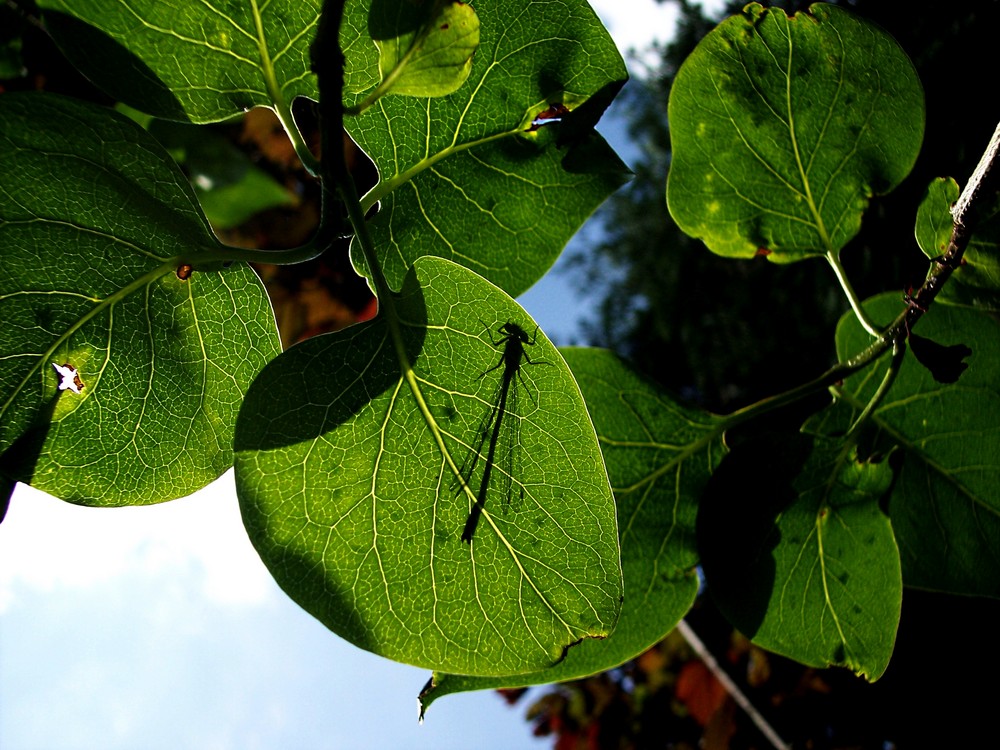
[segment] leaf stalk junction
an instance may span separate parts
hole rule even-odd
[[[990,191],[986,186],[987,180],[996,174],[996,163],[1000,154],[1000,125],[999,123],[980,161],[952,209],[953,226],[946,252],[931,261],[931,267],[921,287],[907,297],[907,307],[886,328],[880,329],[870,322],[866,324],[861,305],[842,272],[843,268],[833,254],[826,255],[842,282],[860,322],[871,333],[877,337],[868,347],[843,362],[839,362],[814,379],[783,393],[764,399],[734,412],[726,417],[724,430],[800,400],[823,389],[834,388],[843,380],[870,365],[889,351],[893,352],[892,360],[879,387],[848,432],[853,437],[871,416],[890,389],[898,373],[905,350],[905,342],[912,328],[928,310],[945,283],[960,265],[976,226],[981,205],[988,202]]]

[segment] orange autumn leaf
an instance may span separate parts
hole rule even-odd
[[[675,693],[677,699],[683,703],[693,718],[702,726],[706,726],[713,715],[723,704],[727,696],[725,689],[701,661],[694,660],[685,664],[678,674]]]

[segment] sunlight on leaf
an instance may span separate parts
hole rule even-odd
[[[1000,210],[986,217],[977,227],[964,254],[962,263],[936,298],[943,301],[996,312],[1000,310]],[[932,182],[918,210],[915,234],[921,250],[930,258],[937,258],[947,250],[953,225],[950,207],[959,198],[959,187],[953,179],[939,178]]]
[[[618,617],[622,587],[615,509],[596,438],[579,391],[559,353],[539,333],[519,376],[525,390],[518,415],[520,458],[514,465],[511,500],[492,494],[471,545],[460,540],[471,502],[459,489],[456,472],[475,441],[500,376],[494,331],[509,320],[534,333],[535,325],[512,299],[474,274],[445,260],[426,258],[417,263],[395,305],[402,328],[401,346],[412,367],[413,384],[408,383],[384,317],[295,345],[265,369],[249,390],[236,430],[236,479],[245,525],[266,566],[289,595],[331,629],[358,646],[399,661],[465,674],[494,675],[524,673],[552,665],[580,638],[608,636]]]
[[[1000,597],[1000,386],[995,375],[1000,365],[1000,326],[992,316],[971,309],[935,304],[916,326],[921,334],[943,345],[963,345],[973,350],[966,361],[968,366],[954,386],[942,385],[908,352],[892,389],[876,411],[873,419],[884,440],[902,448],[902,468],[889,501],[889,511],[902,558],[904,581],[907,585],[962,594]],[[855,411],[868,401],[882,374],[866,371],[847,380],[843,389]],[[865,346],[865,335],[851,316],[844,316],[837,330],[838,354],[843,358]],[[888,321],[904,308],[898,294],[888,293],[866,302],[866,307],[877,320]]]
[[[47,26],[65,54],[96,84],[113,97],[153,116],[202,123],[227,119],[258,105],[272,106],[276,95],[288,103],[300,95],[318,99],[315,77],[310,71],[309,47],[318,23],[321,0],[249,0],[237,3],[214,0],[195,2],[165,3],[158,0],[134,0],[130,2],[99,0],[38,0]]]
[[[858,231],[869,196],[889,192],[908,174],[918,154],[923,134],[924,108],[921,84],[907,56],[887,33],[837,7],[818,3],[790,18],[780,8],[764,9],[754,2],[709,33],[680,68],[671,91],[668,112],[673,152],[666,193],[670,212],[683,231],[702,240],[717,255],[748,258],[761,254],[778,263],[839,251]]]
[[[430,7],[432,15],[413,30],[394,36],[381,36],[372,28],[374,40],[379,50],[379,66],[384,84],[390,80],[388,93],[421,97],[436,97],[453,93],[467,80],[472,66],[472,57],[479,44],[479,19],[471,5],[453,0],[436,0]],[[405,13],[408,8],[420,10],[420,5],[392,4],[392,10]],[[373,3],[372,14],[378,5],[386,12],[388,3]],[[400,20],[394,17],[391,22],[393,26]]]
[[[87,505],[149,504],[185,496],[214,480],[231,465],[234,422],[244,391],[267,360],[279,352],[276,328],[262,284],[252,271],[241,264],[217,272],[190,272],[199,253],[219,247],[186,179],[165,151],[135,123],[105,108],[51,95],[6,93],[0,99],[0,240],[5,258],[0,281],[0,448],[2,473],[66,500]]]
[[[698,513],[698,536],[707,588],[728,620],[760,646],[814,666],[843,665],[873,681],[879,678],[887,667],[893,648],[902,600],[899,554],[888,519],[878,504],[891,485],[893,474],[888,462],[858,461],[850,447],[839,442],[794,433],[758,436],[734,448],[712,476]]]
[[[609,148],[594,149],[587,159],[574,163],[576,136],[570,144],[559,141],[556,122],[529,133],[534,116],[560,103],[572,110],[599,93],[619,86],[627,77],[623,61],[609,35],[585,0],[560,0],[553,2],[483,0],[475,5],[480,24],[480,42],[468,80],[452,95],[426,100],[409,97],[383,97],[359,116],[346,120],[347,130],[378,167],[381,182],[364,198],[365,209],[380,205],[370,227],[389,285],[398,289],[414,259],[427,255],[442,257],[470,268],[513,295],[521,294],[549,269],[575,231],[606,197],[624,183],[629,171]],[[340,41],[350,62],[353,55],[360,72],[353,76],[348,62],[347,89],[365,91],[378,82],[365,78],[371,64],[363,61],[375,48],[368,35],[372,21],[364,4],[348,6]],[[356,246],[351,256],[361,272],[367,272]],[[347,96],[347,106],[358,105],[366,94]]]
[[[516,687],[575,679],[615,667],[639,655],[670,632],[691,607],[699,585],[695,570],[694,525],[697,501],[711,471],[723,455],[719,418],[676,404],[656,386],[638,376],[629,366],[608,350],[568,348],[562,351],[582,390],[596,427],[614,492],[619,515],[625,595],[620,618],[614,633],[605,640],[585,642],[571,650],[564,661],[548,670],[506,678],[478,678],[435,672],[433,686],[420,697],[424,711],[435,700],[451,693],[502,687]]]

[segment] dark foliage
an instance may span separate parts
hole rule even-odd
[[[662,384],[709,409],[727,411],[799,383],[820,372],[833,362],[832,328],[847,306],[829,266],[819,259],[779,267],[763,258],[742,262],[713,256],[701,243],[684,235],[670,219],[663,196],[670,157],[666,105],[675,72],[697,43],[717,22],[703,16],[700,7],[684,0],[678,3],[682,14],[676,39],[662,50],[662,65],[643,79],[630,81],[617,105],[643,155],[634,180],[605,204],[600,217],[608,235],[594,253],[579,257],[582,285],[589,291],[604,290],[598,322],[587,331],[592,343],[617,349]],[[916,208],[931,178],[952,175],[962,182],[970,174],[996,123],[979,72],[995,67],[992,36],[1000,17],[1000,4],[993,1],[944,5],[923,0],[901,6],[870,0],[838,3],[886,28],[913,59],[926,90],[927,124],[924,148],[913,172],[893,194],[874,199],[860,233],[843,251],[842,259],[860,297],[920,285],[928,266],[913,237]],[[809,2],[775,3],[790,12],[807,9]],[[743,3],[731,3],[729,12],[738,12]]]
[[[575,258],[583,288],[604,297],[597,319],[588,330],[591,343],[616,349],[669,389],[709,409],[727,411],[801,383],[833,363],[833,327],[847,307],[830,267],[820,259],[780,267],[762,258],[747,262],[718,257],[677,229],[667,211],[663,193],[670,159],[666,105],[673,78],[684,59],[719,19],[708,20],[694,3],[678,0],[682,18],[675,41],[663,48],[660,67],[627,86],[616,105],[643,155],[633,181],[610,200],[600,214],[607,237],[595,250]],[[1000,603],[907,589],[893,660],[881,681],[871,685],[843,670],[815,670],[758,649],[737,634],[704,596],[686,619],[785,741],[797,748],[895,748],[975,746],[988,729],[989,683],[1000,662],[990,646]],[[924,148],[912,173],[896,191],[873,201],[860,232],[841,257],[860,297],[920,285],[928,264],[913,238],[916,209],[930,180],[941,175],[966,180],[995,128],[997,113],[984,83],[995,66],[995,29],[1000,27],[1000,2],[942,3],[920,0],[902,5],[869,0],[836,3],[886,28],[910,55],[925,87],[927,114]],[[706,672],[692,666],[701,662],[675,632],[649,652],[609,673],[556,687],[538,698],[529,713],[539,733],[553,734],[556,748],[764,748],[772,746]],[[789,13],[807,9],[809,2],[780,2]],[[744,3],[730,3],[727,14],[738,12]]]

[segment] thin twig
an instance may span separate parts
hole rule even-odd
[[[690,626],[683,619],[677,624],[677,629],[709,670],[722,685],[733,699],[747,714],[753,722],[776,750],[791,750],[791,745],[785,742],[768,722],[753,705],[739,687],[720,666],[714,657]]]
[[[921,287],[910,298],[907,306],[876,340],[863,350],[845,361],[838,363],[816,378],[797,387],[747,406],[727,416],[727,427],[743,422],[838,383],[877,360],[889,351],[898,347],[898,342],[906,338],[919,319],[925,314],[947,280],[962,263],[962,258],[984,209],[983,204],[990,205],[984,196],[988,196],[987,179],[993,182],[996,163],[1000,157],[1000,125],[999,123],[980,161],[952,209],[953,229],[946,252],[933,261],[931,269]]]

